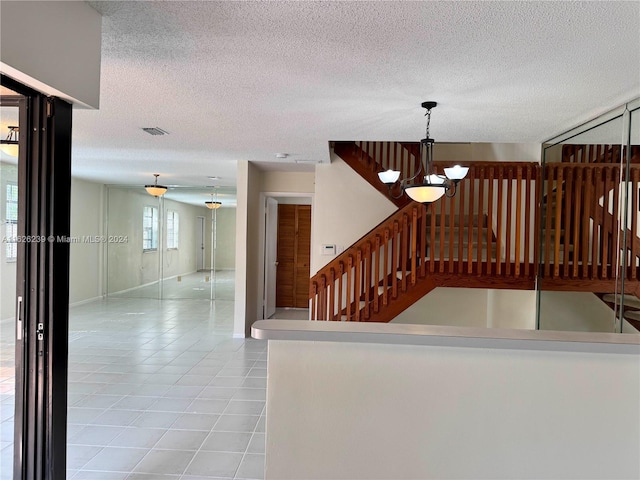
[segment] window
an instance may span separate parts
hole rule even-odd
[[[166,225],[167,235],[167,249],[178,249],[179,231],[179,217],[178,212],[167,210],[167,221]]]
[[[18,185],[9,181],[6,186],[6,226],[5,235],[8,239],[10,238],[15,239],[18,234],[17,228],[18,214]],[[17,258],[17,242],[6,242],[6,261],[15,261]]]
[[[145,206],[143,214],[143,251],[157,250],[158,246],[158,207]]]

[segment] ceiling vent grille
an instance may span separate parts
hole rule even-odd
[[[165,135],[170,133],[158,127],[143,127],[142,130],[151,135],[157,136],[158,135]]]

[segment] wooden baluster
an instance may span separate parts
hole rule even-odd
[[[536,165],[534,168],[535,188],[534,192],[535,196],[534,204],[535,208],[534,223],[534,228],[533,233],[535,238],[533,242],[533,277],[536,278],[540,275],[540,257],[543,246],[541,245],[539,240],[540,236],[540,230],[542,227],[542,199],[543,183],[542,179],[543,173],[542,166]]]
[[[501,276],[502,270],[502,249],[503,233],[502,229],[503,221],[503,197],[504,175],[504,169],[502,166],[498,166],[497,199],[497,203],[495,215],[496,215],[497,230],[496,237],[496,274]]]
[[[494,178],[494,167],[489,167],[488,180],[489,178],[488,188],[487,211],[488,209],[487,218],[487,275],[491,276],[492,272],[493,252],[492,253],[493,237],[493,208]],[[500,252],[496,252],[496,257],[500,257]]]
[[[522,240],[521,235],[521,228],[522,224],[521,222],[523,214],[522,209],[522,186],[523,174],[521,166],[516,166],[516,214],[515,218],[516,222],[515,229],[515,252],[514,256],[515,260],[515,271],[514,273],[515,277],[520,277],[521,265],[521,244]]]
[[[592,246],[592,264],[593,274],[595,278],[601,278],[602,274],[600,265],[602,256],[601,253],[603,231],[602,230],[602,208],[599,204],[599,199],[601,198],[603,189],[602,182],[602,170],[599,168],[595,168],[593,172],[593,178],[595,195],[592,201],[591,209],[593,213],[593,232],[592,237],[593,241]]]
[[[426,241],[427,231],[426,227],[427,219],[427,206],[423,204],[421,210],[420,233],[421,244],[420,249],[420,277],[424,278],[426,275],[427,244]]]
[[[353,275],[354,267],[353,262],[354,264],[353,256],[349,255],[347,258],[347,271],[346,294],[346,308],[345,312],[346,314],[346,321],[352,321],[352,299],[351,301],[354,285],[354,280]]]
[[[317,289],[318,287],[316,282],[312,282],[310,290],[310,316],[311,320],[318,320],[317,313]]]
[[[532,180],[532,166],[526,166],[525,197],[525,210],[521,213],[524,220],[524,241],[523,250],[524,272],[524,276],[528,278],[530,273],[530,246],[531,222],[533,217],[534,222],[540,215],[539,208],[537,207],[531,216],[531,204]],[[539,168],[538,166],[533,168]]]
[[[467,224],[468,218],[465,222],[465,192],[467,183],[466,181],[462,181],[457,184],[458,194],[458,244],[458,260],[457,273],[463,273],[464,257],[463,249],[464,245],[464,228]]]
[[[511,274],[511,246],[512,228],[513,224],[512,220],[513,198],[513,167],[507,167],[507,209],[505,221],[505,275],[510,276]]]
[[[418,253],[417,246],[418,224],[418,208],[414,207],[412,210],[412,214],[411,241],[411,285],[415,286],[417,278],[416,274],[417,270],[417,261]]]
[[[402,218],[401,245],[401,288],[402,292],[405,292],[407,288],[407,277],[408,255],[409,242],[408,231],[408,215],[404,214]]]
[[[326,276],[321,274],[320,279],[318,302],[318,318],[324,321],[327,320],[325,309],[326,305]]]
[[[397,277],[398,273],[398,258],[400,250],[399,245],[398,239],[399,235],[399,225],[397,221],[394,221],[393,228],[392,247],[391,251],[392,265],[391,277],[392,287],[392,299],[397,299],[398,295],[398,281]]]
[[[564,168],[560,167],[558,170],[558,179],[557,177],[555,196],[556,202],[554,214],[554,240],[553,245],[554,257],[554,263],[553,278],[559,278],[560,262],[560,241],[561,219],[563,200],[563,192],[564,186],[563,182],[564,178]]]
[[[574,184],[574,198],[573,202],[576,206],[573,210],[573,215],[572,222],[574,227],[573,238],[573,256],[572,260],[573,264],[573,278],[586,278],[586,270],[584,264],[582,270],[582,277],[580,277],[579,268],[579,261],[582,248],[588,248],[588,245],[580,245],[581,229],[580,223],[581,213],[581,209],[584,208],[583,202],[581,196],[581,187],[583,184],[583,168],[578,168],[576,173],[576,178]],[[571,197],[567,193],[567,202],[571,202]]]
[[[582,185],[583,191],[583,199],[581,203],[583,207],[582,224],[580,229],[582,233],[581,247],[582,257],[583,278],[589,278],[593,279],[593,264],[589,267],[590,261],[589,257],[590,251],[589,238],[589,234],[592,229],[591,225],[592,205],[592,186],[593,182],[592,173],[592,168],[585,169]],[[593,241],[595,244],[595,236]]]
[[[338,268],[339,275],[338,280],[338,291],[337,300],[338,304],[337,313],[337,320],[342,322],[342,316],[343,294],[344,294],[343,287],[343,277],[345,273],[345,267],[343,262],[341,261]]]
[[[467,218],[468,229],[467,252],[467,274],[471,275],[473,272],[473,253],[475,245],[473,243],[474,218],[476,218],[476,214],[474,214],[474,209],[475,201],[474,192],[476,180],[475,179],[475,167],[469,171],[470,173],[468,182],[469,184],[469,196]],[[477,262],[481,262],[480,258]]]
[[[386,160],[385,164],[383,168],[385,170],[390,169],[391,161],[391,142],[387,142],[386,147],[387,145],[387,151]]]
[[[613,205],[613,215],[611,218],[611,225],[610,260],[612,267],[611,277],[615,279],[616,273],[620,267],[619,262],[618,249],[619,245],[624,247],[621,243],[622,239],[620,239],[620,243],[618,243],[618,235],[620,235],[619,208],[620,167],[616,164],[611,167],[612,177],[611,186],[613,189],[613,195],[612,199]],[[626,272],[622,272],[622,273],[626,280]]]
[[[329,272],[329,283],[331,286],[331,294],[329,297],[329,320],[335,321],[336,317],[336,269],[332,268]]]
[[[638,262],[637,260],[638,252],[638,216],[639,212],[638,197],[638,184],[640,171],[635,165],[631,171],[631,189],[630,193],[628,192],[632,199],[631,218],[631,229],[630,233],[631,241],[631,250],[630,261],[631,277],[633,281],[637,279]]]
[[[354,320],[359,323],[361,315],[360,306],[362,287],[362,251],[359,247],[356,252],[355,268],[354,283],[354,301],[355,313]]]
[[[545,226],[544,258],[544,277],[550,277],[551,253],[552,249],[551,238],[552,217],[553,213],[552,208],[552,200],[554,193],[553,189],[554,183],[554,175],[557,167],[553,169],[553,165],[547,165],[546,168],[546,203]]]
[[[573,184],[573,176],[577,170],[581,170],[579,167],[566,169],[566,174],[564,182],[563,209],[564,216],[562,222],[560,231],[556,231],[556,235],[559,240],[562,239],[563,252],[562,271],[563,278],[569,278],[571,275],[570,252],[570,245],[572,244],[574,248],[574,257],[572,261],[573,265],[577,266],[577,260],[575,257],[577,245],[575,241],[572,242],[574,229],[572,214]],[[559,256],[555,263],[559,268]]]
[[[445,207],[445,202],[442,198],[439,203],[440,203],[440,221],[439,254],[439,272],[442,273],[444,272],[445,258],[445,233],[447,221],[451,220],[446,216]]]
[[[367,320],[370,318],[369,308],[370,309],[371,281],[371,269],[372,265],[371,256],[371,246],[370,242],[366,242],[365,246],[363,266],[363,286],[364,298],[365,304],[363,314],[364,312],[364,319]]]
[[[478,204],[477,219],[477,243],[477,275],[482,275],[483,271],[482,264],[483,266],[483,251],[484,219],[484,194],[485,172],[484,166],[480,168]],[[488,229],[487,234],[488,236]],[[488,253],[487,258],[488,260]]]
[[[430,217],[430,229],[429,234],[430,238],[429,243],[429,273],[435,273],[435,257],[436,253],[435,250],[436,228],[436,214],[434,205],[430,203],[429,207]]]
[[[380,235],[375,235],[375,248],[374,253],[372,257],[372,261],[374,262],[373,299],[373,309],[374,313],[379,313],[379,295],[380,275],[381,248],[381,240]]]
[[[389,253],[389,239],[390,235],[389,228],[385,228],[383,236],[383,279],[382,277],[383,285],[383,306],[388,306],[388,293],[389,267],[388,263],[391,259]]]
[[[454,248],[455,232],[455,228],[456,224],[455,219],[455,198],[450,196],[448,203],[448,216],[449,232],[448,265],[448,272],[453,274],[453,269],[455,254]],[[440,201],[445,202],[445,197]]]
[[[609,227],[609,216],[608,212],[610,183],[611,173],[608,166],[603,168],[604,177],[603,202],[602,219],[603,217],[602,226],[603,237],[602,242],[602,279],[608,279],[609,254],[609,237],[611,230]]]

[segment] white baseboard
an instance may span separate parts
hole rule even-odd
[[[69,304],[69,307],[74,307],[101,300],[104,298],[101,294],[100,296],[98,296],[79,301],[75,302]]]

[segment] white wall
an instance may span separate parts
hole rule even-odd
[[[0,5],[0,71],[39,91],[66,99],[72,103],[97,108],[99,104],[101,48],[101,31],[102,19],[99,13],[84,2],[74,1],[9,1],[3,0]]]
[[[266,479],[429,479],[460,478],[477,479],[640,478],[640,362],[637,354],[592,352],[588,350],[560,351],[547,341],[536,350],[524,348],[425,346],[270,340],[267,388]]]
[[[103,259],[105,244],[98,242],[80,242],[70,244],[70,281],[69,300],[71,304],[92,300],[102,296],[102,287],[104,260]],[[103,216],[104,208],[103,201],[105,189],[103,185],[73,178],[71,185],[71,205],[70,226],[71,236],[81,238],[85,236],[98,237],[104,235],[104,227]]]
[[[216,224],[216,259],[215,266],[216,270],[235,270],[236,242],[236,207],[220,207],[216,213],[217,217]],[[211,211],[207,210],[204,215],[206,228],[205,237],[205,269],[209,269],[211,265],[211,230],[212,226]]]
[[[376,190],[340,158],[332,152],[331,157],[331,164],[316,165],[316,186],[312,218],[311,263],[310,272],[312,276],[322,267],[335,258],[334,256],[321,255],[321,247],[325,244],[336,245],[339,251],[347,248],[382,221],[397,210],[396,206],[386,197]]]
[[[211,212],[205,207],[198,207],[163,198],[161,207],[158,200],[141,189],[110,187],[108,193],[108,236],[124,236],[127,240],[123,243],[107,243],[107,285],[108,293],[117,293],[158,281],[159,275],[159,264],[162,255],[163,266],[163,278],[169,278],[196,272],[196,224],[198,216],[206,216]],[[143,219],[143,210],[145,206],[156,206],[164,216],[162,224],[166,225],[166,212],[170,210],[177,211],[179,218],[179,242],[177,250],[166,250],[166,231],[164,226],[159,229],[158,251],[143,251],[142,231]]]

